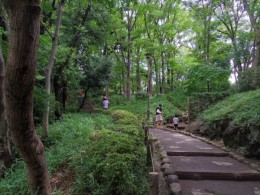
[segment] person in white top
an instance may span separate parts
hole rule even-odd
[[[158,127],[162,126],[163,124],[162,109],[162,104],[158,104],[160,105],[156,108],[156,113],[155,126]]]
[[[175,115],[174,119],[173,117],[174,130],[176,130],[178,128],[179,118]]]
[[[109,101],[107,97],[105,96],[104,95],[103,102],[103,107],[104,109],[108,109],[109,105]]]

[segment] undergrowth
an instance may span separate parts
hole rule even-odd
[[[223,120],[228,119],[232,121],[232,124],[240,126],[246,126],[251,124],[260,125],[260,90],[256,90],[256,91],[249,92],[236,94],[227,98],[225,101],[222,101],[211,107],[202,113],[200,117],[206,122],[210,122],[218,120]]]
[[[124,111],[114,111],[110,114],[99,113],[90,115],[85,113],[64,115],[64,119],[56,122],[50,125],[48,138],[43,141],[45,145],[45,155],[48,167],[52,189],[52,194],[64,194],[64,191],[77,195],[89,193],[99,195],[104,194],[145,194],[147,189],[147,168],[145,162],[145,148],[143,144],[143,131],[134,114]],[[29,194],[29,190],[27,182],[23,159],[17,158],[13,166],[5,172],[5,178],[0,181],[0,194],[11,195],[16,194],[25,195]],[[38,135],[41,135],[41,128],[37,129]],[[124,113],[123,117],[117,114]],[[131,121],[135,123],[130,124]]]
[[[236,94],[229,97],[225,100],[220,102],[206,110],[200,115],[200,119],[205,122],[203,129],[204,129],[204,134],[208,135],[212,139],[223,139],[225,145],[239,150],[243,155],[248,156],[252,156],[260,158],[260,135],[259,131],[260,125],[260,88],[258,90]]]

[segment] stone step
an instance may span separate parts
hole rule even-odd
[[[207,152],[201,151],[203,152],[197,151],[197,152],[181,151],[174,151],[176,150],[170,151],[168,149],[167,154],[167,155],[172,156],[212,156],[221,157],[228,156],[228,153],[223,151],[224,152]]]
[[[185,129],[185,126],[181,125],[178,125],[177,129],[181,130]],[[166,127],[169,128],[174,129],[174,125],[172,124],[167,124]]]
[[[194,156],[168,156],[171,162],[176,175],[181,179],[208,180],[212,179],[213,180],[223,180],[256,181],[260,181],[260,174],[258,171],[251,168],[229,157],[214,157],[210,156],[206,157]]]

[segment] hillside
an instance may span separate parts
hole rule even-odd
[[[224,144],[229,147],[237,149],[244,155],[249,156],[255,156],[259,158],[260,154],[260,90],[255,90],[257,91],[253,91],[235,94],[216,104],[203,112],[199,115],[197,120],[192,124],[189,130],[194,133],[198,133],[202,135],[207,136],[211,139],[223,140]]]

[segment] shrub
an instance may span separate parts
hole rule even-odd
[[[132,119],[134,121],[138,120],[137,119],[135,115],[134,114],[124,110],[116,110],[112,112],[112,118],[116,121],[122,119],[127,119],[125,118]]]
[[[86,160],[87,164],[82,166],[89,166],[89,171],[92,171],[87,176],[87,181],[93,181],[89,184],[91,187],[91,191],[95,194],[111,194],[120,195],[145,194],[146,184],[145,180],[147,176],[145,173],[145,154],[143,149],[140,145],[140,140],[137,140],[127,134],[119,132],[115,132],[108,130],[95,133],[91,136],[91,142],[87,149],[88,158]],[[144,186],[142,188],[140,184]]]

